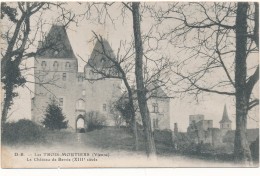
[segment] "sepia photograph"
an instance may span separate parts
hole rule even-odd
[[[58,2],[52,1],[18,2],[2,1],[0,26],[1,42],[1,168],[215,168],[259,168],[259,2],[243,2],[205,2],[195,1],[191,2],[171,1],[166,2],[130,1],[115,2],[109,1]]]

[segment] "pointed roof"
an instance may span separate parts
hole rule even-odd
[[[230,123],[233,122],[229,119],[227,111],[226,104],[225,104],[223,113],[222,118],[222,120],[218,123]]]
[[[103,39],[101,43],[101,41],[98,41],[96,42],[90,57],[86,66],[87,67],[104,68],[109,68],[114,64],[107,58],[103,55],[106,53],[109,57],[114,58],[116,58],[110,45],[107,40]],[[106,52],[104,54],[104,51]],[[104,50],[103,49],[104,46]]]
[[[150,96],[156,98],[169,98],[168,96],[164,91],[161,86],[157,83],[154,82],[152,83],[147,86],[147,90],[150,91]]]
[[[51,58],[57,58],[72,59],[76,59],[72,48],[66,31],[65,26],[61,25],[53,25],[50,30],[48,34],[45,38],[41,45],[38,48],[38,53],[39,51],[38,57]]]

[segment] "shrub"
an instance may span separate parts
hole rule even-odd
[[[171,146],[173,145],[172,140],[172,132],[169,130],[154,130],[154,138],[156,142],[165,144],[166,145]]]
[[[66,129],[67,127],[68,121],[65,121],[65,117],[62,112],[62,109],[58,106],[54,100],[47,106],[46,110],[45,117],[42,123],[43,124],[45,128],[47,128],[51,130],[55,130]]]
[[[116,103],[115,101],[114,109],[119,112],[121,113],[120,120],[121,121],[125,121],[126,125],[129,126],[130,126],[132,118],[131,107],[131,105],[128,100],[124,99],[125,98],[120,98]],[[115,119],[118,120],[120,119]]]
[[[17,122],[14,122],[6,123],[3,128],[2,140],[4,143],[11,144],[29,144],[40,143],[45,141],[44,129],[40,126],[30,120],[24,119],[22,119]]]
[[[92,111],[87,113],[86,112],[86,117],[85,117],[87,124],[87,131],[92,131],[96,129],[100,129],[106,125],[106,120],[105,116],[96,111]]]

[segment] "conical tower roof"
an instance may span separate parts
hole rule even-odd
[[[86,66],[88,67],[103,68],[109,68],[113,65],[114,65],[111,60],[107,59],[105,56],[105,53],[110,57],[111,58],[116,59],[115,54],[114,54],[112,49],[110,45],[107,40],[103,39],[102,42],[98,41],[96,42],[90,57]],[[104,50],[105,52],[104,54]]]
[[[229,119],[226,106],[225,104],[224,109],[222,119],[219,123],[230,123],[233,122]]]
[[[68,36],[66,31],[65,26],[59,25],[53,25],[50,30],[48,34],[45,38],[41,45],[38,48],[38,57],[51,58],[55,58],[72,59],[76,59],[76,58],[72,49]]]

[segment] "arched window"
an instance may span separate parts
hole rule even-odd
[[[60,53],[56,50],[54,52],[55,57],[56,56]]]
[[[153,112],[157,113],[158,111],[158,105],[159,104],[155,103],[153,105]]]
[[[47,65],[46,62],[47,61],[42,61],[41,65],[43,69],[45,69]]]
[[[67,78],[66,73],[63,73],[62,76],[62,80],[65,81],[66,81],[66,76]]]
[[[54,61],[53,66],[54,70],[57,70],[58,68],[58,62],[56,61]]]
[[[85,108],[85,101],[81,99],[79,99],[76,103],[76,109],[79,110],[84,110]]]

